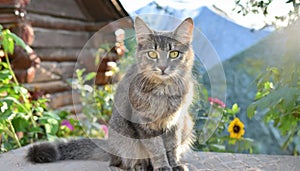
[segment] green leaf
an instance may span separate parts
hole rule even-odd
[[[42,128],[37,126],[38,127],[29,127],[28,130],[29,132],[36,133],[42,133],[40,134],[44,133],[44,132]]]
[[[26,119],[22,117],[15,117],[12,121],[12,123],[14,127],[16,132],[21,132],[19,131],[25,132],[28,130],[25,128],[28,128],[30,124],[29,124],[30,122]]]
[[[9,30],[4,30],[2,36],[2,44],[4,52],[7,53],[13,54],[14,48],[14,43],[13,38],[12,38],[9,36],[10,32]]]
[[[9,109],[8,106],[9,105],[5,102],[1,102],[0,105],[0,112],[3,113],[7,110]]]
[[[52,117],[48,115],[49,116],[44,116],[44,115],[40,118],[39,119],[39,123],[45,126],[46,133],[49,134],[55,135],[58,130],[59,126],[59,121]]]
[[[8,127],[6,121],[7,120],[0,120],[0,133],[3,133],[4,129]]]
[[[5,62],[0,62],[0,64],[3,68],[8,69],[9,68],[7,63]]]
[[[5,69],[6,70],[1,70],[0,73],[0,82],[4,82],[3,81],[12,79],[12,75],[11,75],[10,71]]]
[[[76,72],[77,77],[81,77],[85,71],[85,69],[77,69]]]
[[[28,90],[25,88],[21,86],[15,86],[13,87],[16,93],[21,94],[22,94],[26,97],[28,94]]]
[[[47,124],[45,124],[46,133],[48,134],[55,135],[59,128],[59,122],[57,120],[53,119],[49,119],[51,118],[47,119]]]
[[[232,109],[231,109],[234,114],[238,113],[240,110],[240,109],[236,103],[232,106]]]
[[[274,120],[274,124],[273,124],[276,128],[278,126],[280,119],[279,118],[275,118]]]
[[[256,107],[257,107],[255,103],[254,103],[250,105],[249,105],[247,109],[247,116],[251,119],[255,114]]]
[[[16,45],[20,46],[25,49],[26,49],[27,46],[23,40],[15,34],[10,32],[11,33],[8,33],[11,38],[15,41]]]
[[[62,119],[55,113],[53,112],[44,112],[42,118],[44,117],[47,118],[52,118],[59,121]]]
[[[8,96],[10,97],[6,97],[2,99],[0,99],[0,101],[6,101],[4,102],[14,103],[19,105],[22,103],[18,102],[20,101],[13,97]]]
[[[13,110],[12,112],[11,107],[12,103],[7,102],[3,101],[0,101],[0,108],[1,106],[0,115],[0,121],[2,120],[6,120],[13,115]]]
[[[55,135],[57,132],[59,128],[60,118],[59,116],[54,113],[50,112],[45,112],[42,117],[39,118],[39,123],[43,124],[45,127],[46,133],[48,138],[48,135]]]
[[[273,114],[274,116],[274,111],[273,110],[269,110],[264,116],[264,120],[266,124],[267,123],[271,121],[274,117]]]
[[[267,109],[276,105],[277,105],[282,102],[284,106],[289,106],[294,103],[295,103],[296,98],[300,96],[300,90],[296,89],[298,88],[284,87],[282,87],[278,89],[270,92],[270,94],[269,94],[263,98],[262,98],[251,104],[258,108],[263,109]],[[252,106],[251,110],[253,108]],[[248,112],[247,112],[248,114],[250,113]]]
[[[85,80],[88,81],[92,79],[96,76],[96,72],[92,72],[90,73],[85,76]]]
[[[43,113],[44,112],[44,108],[39,106],[34,108],[35,112],[39,113]]]
[[[237,141],[237,139],[232,139],[232,138],[228,140],[228,144],[232,145],[236,145],[235,144]]]
[[[69,112],[65,111],[59,111],[58,116],[62,119],[66,119],[69,114]]]
[[[215,144],[211,144],[210,146],[216,149],[221,151],[225,151],[226,149],[227,148],[223,145]]]
[[[255,96],[255,100],[258,100],[262,98],[263,96],[264,95],[260,92],[257,92]]]

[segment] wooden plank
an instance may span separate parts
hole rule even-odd
[[[101,29],[102,30],[95,33],[92,33],[80,31],[55,30],[42,28],[32,28],[34,29],[35,39],[32,46],[35,48],[54,48],[52,47],[59,48],[81,48],[85,45],[85,48],[99,48],[104,44],[109,44],[111,48],[113,47],[116,41],[115,35],[114,33],[118,28],[119,27],[112,26],[108,26]]]
[[[26,15],[26,19],[31,23],[33,27],[49,28],[54,29],[72,30],[75,31],[88,31],[93,32],[97,31],[102,27],[109,23],[107,22],[96,22],[98,23],[92,22],[85,22],[77,20],[71,19],[65,19],[51,16],[36,14],[28,13],[30,14]]]
[[[44,61],[77,61],[78,56],[80,55],[81,58],[89,58],[95,56],[97,49],[82,49],[84,50],[78,49],[73,49],[67,48],[69,49],[63,48],[35,48],[34,50],[43,62]]]
[[[3,24],[9,24],[16,23],[22,20],[21,19],[19,16],[18,16],[14,14],[0,14],[0,23]]]
[[[80,103],[80,95],[78,93],[70,91],[66,91],[62,92],[51,94],[48,95],[49,101],[50,99],[49,106],[51,107],[55,109],[56,109],[60,107],[67,106]]]
[[[0,0],[1,7],[0,8],[19,8],[22,6],[20,5],[25,5],[25,3],[19,0]]]
[[[67,47],[76,48],[82,48],[84,45],[89,39],[89,33],[85,32],[63,31],[65,30],[54,30],[39,28],[32,28],[34,29],[35,39],[32,45],[33,48],[37,48],[36,47],[40,48],[44,47],[45,48],[69,48]]]
[[[41,82],[54,81],[60,80],[61,78],[60,76],[50,71],[43,67],[40,67],[36,69],[35,77],[34,78],[32,82],[33,83]]]
[[[45,93],[52,93],[64,91],[69,90],[72,88],[66,82],[62,81],[52,81],[50,82],[33,83],[30,83],[24,84],[25,87],[31,91],[37,90],[36,89]]]
[[[77,19],[82,20],[86,20],[86,17],[82,13],[76,2],[73,0],[31,0],[31,1],[26,7],[27,12],[29,13],[33,13],[50,15],[59,17]]]
[[[87,47],[98,47],[98,49],[101,45],[105,44],[109,46],[109,48],[113,48],[115,44],[116,40],[115,34],[114,33],[117,28],[113,27],[112,27],[109,25],[104,27],[98,32],[94,33],[87,43],[86,46]]]
[[[84,63],[94,63],[96,54],[98,50],[94,48],[77,49],[51,48],[34,48],[34,50],[40,59],[44,62],[48,61],[48,62],[52,61],[53,62],[64,62],[66,61]],[[105,52],[99,56],[102,58],[106,56],[108,59],[114,60],[118,58],[117,54],[113,52],[107,53]]]
[[[64,79],[72,77],[73,75],[74,70],[76,62],[43,62],[39,65],[41,65],[41,68],[43,68],[49,72],[53,73],[54,74],[59,76],[60,78]]]
[[[81,50],[79,49],[75,49],[53,48],[34,48],[34,50],[39,57],[42,61],[76,61],[79,54]]]

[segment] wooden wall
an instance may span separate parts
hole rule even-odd
[[[34,79],[29,83],[24,84],[28,89],[34,92],[43,92],[50,100],[49,106],[55,109],[65,109],[74,111],[74,108],[80,109],[80,99],[73,94],[71,88],[67,80],[73,77],[75,65],[79,63],[84,67],[88,67],[94,64],[95,53],[102,44],[108,44],[112,45],[112,51],[106,55],[106,59],[116,60],[124,54],[116,52],[116,48],[121,48],[114,46],[116,39],[114,32],[119,29],[117,26],[106,28],[100,36],[85,49],[84,53],[80,52],[86,43],[100,28],[117,19],[127,16],[126,11],[119,7],[119,3],[115,4],[110,1],[94,0],[90,0],[86,1],[82,0],[0,0],[0,4],[11,4],[10,8],[16,10],[25,12],[19,17],[12,13],[10,18],[15,19],[16,25],[13,26],[14,22],[7,26],[9,27],[22,37],[25,33],[20,31],[20,25],[27,25],[33,34],[26,37],[31,37],[33,41],[27,41],[41,61],[36,69]],[[92,68],[86,68],[90,71],[98,71],[98,83],[102,84],[106,83],[103,79],[107,66],[102,64],[102,69]],[[133,26],[130,19],[126,24],[122,24],[129,28]],[[81,58],[85,60],[78,62],[78,55],[81,53]]]

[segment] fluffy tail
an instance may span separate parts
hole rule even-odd
[[[36,144],[29,148],[28,152],[26,157],[28,161],[35,163],[42,163],[53,162],[61,160],[92,160],[109,161],[110,156],[107,152],[101,149],[107,147],[107,141],[98,139],[76,139],[74,140],[70,140],[65,142],[61,141],[53,142],[52,143],[48,142]]]

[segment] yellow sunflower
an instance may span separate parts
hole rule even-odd
[[[230,138],[234,138],[239,139],[243,136],[245,132],[244,128],[244,124],[237,118],[234,119],[234,120],[230,122],[230,124],[228,128],[228,132],[230,133]]]

